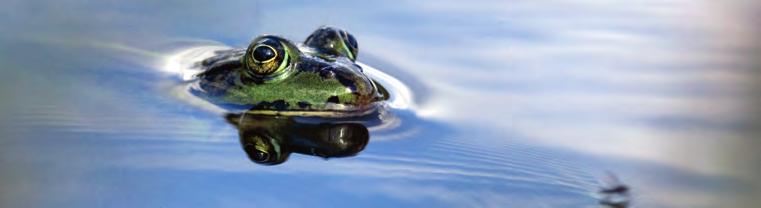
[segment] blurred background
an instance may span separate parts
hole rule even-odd
[[[631,189],[631,207],[754,207],[761,202],[761,148],[760,46],[761,4],[755,1],[606,1],[584,0],[558,1],[286,1],[37,1],[3,0],[0,10],[0,198],[0,207],[267,207],[329,206],[334,207],[598,207],[606,171],[613,173]],[[370,129],[370,143],[357,157],[324,160],[320,158],[294,154],[289,161],[277,166],[262,166],[250,162],[240,147],[237,130],[225,122],[221,115],[195,106],[171,90],[184,84],[166,68],[173,55],[184,48],[208,45],[244,47],[259,34],[277,34],[299,43],[322,24],[335,26],[351,32],[359,42],[359,61],[401,80],[411,91],[413,105],[390,109],[396,118],[387,125]]]

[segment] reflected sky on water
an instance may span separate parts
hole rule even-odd
[[[4,82],[0,82],[0,203],[3,207],[57,206],[74,207],[212,206],[235,207],[364,206],[597,207],[599,180],[609,170],[632,188],[634,207],[746,207],[760,203],[759,127],[758,96],[758,3],[750,1],[649,1],[631,2],[565,1],[483,1],[465,4],[459,1],[422,2],[280,2],[270,1],[225,3],[200,1],[131,2],[109,1],[10,1],[0,9],[0,64]],[[389,126],[370,127],[370,143],[355,157],[327,159],[293,154],[287,162],[276,166],[261,166],[250,162],[239,144],[238,133],[220,114],[204,110],[171,92],[181,84],[177,75],[164,71],[168,57],[184,48],[211,45],[242,47],[259,34],[278,34],[298,42],[319,26],[328,24],[347,29],[359,40],[359,61],[394,76],[412,89],[414,107],[390,110],[396,118]]]

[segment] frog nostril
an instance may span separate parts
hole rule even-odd
[[[328,98],[327,102],[330,103],[336,103],[336,104],[340,102],[339,98],[336,96],[332,96]]]

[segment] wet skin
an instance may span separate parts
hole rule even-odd
[[[352,156],[362,151],[369,141],[368,129],[362,123],[356,122],[333,120],[325,120],[314,122],[297,121],[294,117],[268,116],[249,114],[229,114],[225,117],[229,123],[238,128],[241,146],[248,156],[250,160],[256,163],[266,165],[275,165],[285,162],[292,152],[326,158]]]
[[[298,46],[278,36],[266,35],[255,38],[245,50],[241,49],[218,51],[217,55],[201,62],[201,66],[205,68],[204,72],[198,75],[198,85],[193,89],[193,93],[209,100],[216,104],[226,106],[238,106],[249,110],[249,114],[270,115],[340,117],[363,115],[376,111],[380,102],[387,97],[384,89],[369,78],[355,62],[358,50],[357,43],[353,36],[342,30],[329,27],[322,27],[313,32],[302,45]]]

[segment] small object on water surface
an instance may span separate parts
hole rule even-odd
[[[615,174],[608,172],[603,180],[603,187],[600,188],[599,193],[601,197],[599,201],[600,204],[606,207],[615,208],[625,208],[629,206],[630,200],[630,191],[629,187],[621,182]]]
[[[204,70],[198,76],[198,84],[191,90],[194,94],[220,106],[229,106],[247,109],[249,114],[262,115],[337,117],[348,117],[366,115],[378,110],[381,101],[388,99],[388,94],[383,87],[367,76],[359,65],[355,63],[359,47],[354,37],[343,30],[330,27],[321,27],[311,34],[302,45],[296,45],[283,38],[272,35],[265,35],[255,38],[246,49],[234,49],[218,51],[215,56],[201,61],[200,65]]]

